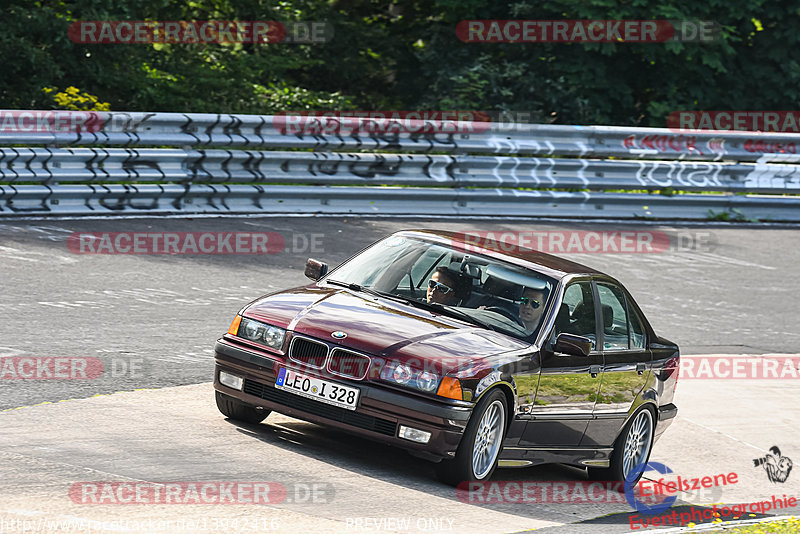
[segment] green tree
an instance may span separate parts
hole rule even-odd
[[[112,110],[202,112],[273,113],[288,110],[382,109],[403,110],[442,109],[529,111],[542,123],[664,126],[668,112],[687,109],[797,110],[800,67],[793,53],[800,43],[796,27],[800,6],[787,0],[712,0],[706,4],[685,0],[593,0],[587,3],[562,0],[489,2],[484,0],[285,0],[277,2],[262,0],[106,0],[40,1],[6,0],[5,31],[0,34],[0,48],[5,60],[4,76],[0,80],[0,106],[8,108],[47,108],[55,105],[44,89],[74,87],[110,104]],[[468,19],[675,19],[715,21],[722,29],[717,42],[598,44],[558,43],[516,44],[464,43],[455,36],[456,24]],[[80,44],[69,40],[66,29],[75,20],[124,20],[128,19],[327,21],[335,30],[330,42],[313,44]]]

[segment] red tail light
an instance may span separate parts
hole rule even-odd
[[[674,376],[675,383],[675,387],[672,393],[677,389],[677,385],[679,376],[680,360],[680,356],[676,356],[667,360],[663,372],[664,379],[666,380]]]

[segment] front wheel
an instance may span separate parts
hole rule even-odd
[[[444,460],[437,465],[437,475],[442,482],[451,485],[456,486],[463,481],[477,481],[489,479],[496,467],[505,434],[507,403],[505,395],[500,390],[495,390],[486,395],[477,405],[468,423],[454,459],[450,460]]]
[[[248,423],[257,424],[264,420],[270,414],[270,410],[262,409],[258,409],[253,406],[245,404],[234,398],[215,390],[216,403],[219,411],[228,418]]]
[[[653,445],[654,427],[654,422],[651,410],[645,407],[635,414],[621,432],[615,443],[609,468],[588,468],[590,477],[596,480],[625,481],[627,476],[639,466],[647,463]],[[635,480],[631,480],[629,484],[635,484],[641,477],[644,471],[640,471]]]

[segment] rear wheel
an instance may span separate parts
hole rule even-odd
[[[654,420],[650,408],[644,407],[634,415],[626,425],[616,440],[609,468],[588,468],[590,478],[596,480],[625,481],[626,477],[639,466],[646,464],[649,458],[653,443],[654,429]],[[641,477],[643,473],[641,469],[637,477],[629,482],[634,485]]]
[[[468,423],[454,459],[450,460],[444,460],[437,465],[437,475],[441,481],[450,485],[456,486],[463,481],[477,481],[489,479],[496,468],[498,459],[505,433],[507,408],[506,403],[506,398],[502,391],[494,390],[485,396],[477,405]]]
[[[251,405],[246,404],[234,398],[215,390],[216,403],[219,410],[222,414],[231,419],[244,422],[256,424],[261,422],[270,414],[270,410],[262,409],[258,409]]]

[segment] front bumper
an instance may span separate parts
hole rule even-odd
[[[335,407],[296,395],[274,387],[278,370],[284,363],[221,340],[215,344],[216,360],[214,386],[217,391],[251,405],[259,406],[286,415],[315,423],[328,425],[355,434],[400,447],[432,459],[450,458],[454,456],[471,413],[471,405],[453,406],[375,387],[366,382],[340,379],[333,380],[361,390],[359,404],[355,411]],[[431,437],[428,443],[423,444],[399,438],[398,433],[400,425],[431,432]],[[220,369],[244,377],[244,386],[241,392],[219,383]],[[306,369],[298,368],[301,372],[309,373]],[[297,368],[293,363],[289,368]]]

